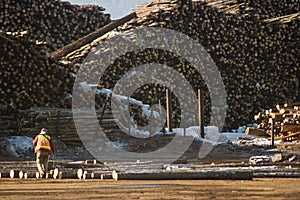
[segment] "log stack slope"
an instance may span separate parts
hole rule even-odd
[[[175,30],[189,36],[202,45],[211,56],[219,69],[227,92],[227,111],[224,129],[229,130],[243,124],[252,123],[254,115],[263,109],[290,101],[296,101],[299,96],[299,43],[299,21],[300,17],[299,6],[299,1],[279,0],[271,1],[234,0],[186,1],[155,0],[139,6],[133,10],[137,15],[137,17],[103,36],[90,44],[74,51],[63,58],[73,62],[82,62],[89,52],[90,46],[96,46],[102,42],[119,34],[124,33],[131,39],[129,31],[144,27],[161,27]],[[141,49],[135,52],[130,52],[115,61],[101,78],[99,85],[105,88],[113,88],[115,83],[131,68],[142,64],[154,62],[168,65],[176,69],[188,79],[195,90],[203,86],[202,77],[187,61],[172,53],[158,50]],[[135,98],[151,105],[157,103],[159,99],[164,103],[164,88],[156,85],[146,85],[137,90],[134,95]],[[205,123],[209,124],[210,114],[210,100],[207,88],[204,95],[205,115]],[[175,113],[173,116],[174,124],[180,120],[175,117],[181,114],[175,99],[173,108]],[[186,46],[186,51],[191,50]]]

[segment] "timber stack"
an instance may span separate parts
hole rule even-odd
[[[109,16],[102,13],[103,8],[97,7],[91,7],[73,6],[68,3],[54,0],[40,1],[27,0],[29,1],[2,1],[1,20],[1,53],[0,57],[1,71],[0,106],[1,114],[6,115],[6,112],[28,109],[32,107],[65,108],[70,108],[70,98],[72,94],[73,84],[79,68],[91,49],[106,40],[122,33],[129,34],[131,30],[144,27],[161,27],[175,30],[189,36],[197,42],[201,44],[214,60],[221,74],[227,93],[227,110],[224,131],[253,122],[252,116],[264,108],[272,107],[277,104],[283,104],[288,101],[296,102],[299,97],[299,41],[298,35],[300,15],[298,1],[276,0],[269,2],[262,0],[215,0],[203,1],[153,0],[134,9],[135,17],[102,36],[64,56],[59,60],[53,58],[49,51],[54,52],[63,46],[83,37],[96,30],[102,28],[110,22]],[[107,69],[101,78],[98,84],[100,88],[113,88],[119,79],[132,68],[147,63],[158,63],[171,66],[185,76],[192,86],[196,93],[199,88],[204,88],[204,101],[205,125],[210,123],[211,106],[210,95],[201,76],[189,62],[171,52],[144,48],[133,52],[129,52],[115,60]],[[149,84],[139,87],[131,97],[150,105],[165,101],[165,87],[157,84]],[[172,95],[173,112],[172,116],[174,127],[180,122],[181,111],[175,95]],[[28,31],[23,34],[14,33],[21,31]],[[189,47],[185,47],[184,51],[190,51]],[[164,77],[172,77],[167,73]],[[38,20],[41,16],[44,20]]]
[[[259,122],[258,128],[248,128],[246,133],[250,134],[262,136],[265,134],[270,137],[272,133],[272,123],[274,128],[274,133],[275,139],[280,139],[284,141],[289,140],[300,140],[300,103],[287,103],[283,105],[276,105],[276,108],[266,110],[263,112],[261,112],[254,116],[255,120]]]
[[[38,1],[36,0],[16,0],[12,1],[8,0],[0,1],[0,47],[1,51],[0,60],[1,71],[0,104],[0,111],[2,115],[17,115],[18,110],[28,109],[32,107],[70,108],[70,102],[69,97],[71,96],[73,84],[78,66],[71,66],[67,63],[62,63],[53,58],[49,53],[111,22],[109,14],[103,14],[104,8],[99,6],[88,6],[72,5],[68,2],[53,0]]]
[[[276,0],[271,2],[247,0],[219,0],[201,1],[153,0],[132,10],[138,16],[95,40],[89,45],[75,50],[62,58],[75,63],[80,62],[88,55],[90,49],[117,35],[123,34],[132,41],[138,42],[139,38],[130,37],[130,30],[146,27],[159,27],[172,29],[185,34],[201,44],[214,60],[221,74],[227,93],[227,110],[224,130],[230,130],[244,124],[253,123],[252,116],[264,108],[299,99],[299,63],[297,57],[299,53],[299,43],[297,33],[299,29],[299,24],[300,15],[298,1]],[[184,75],[190,82],[196,93],[198,88],[204,88],[204,100],[205,124],[209,124],[211,108],[209,93],[200,74],[195,70],[191,64],[170,52],[144,48],[133,52],[129,52],[115,60],[107,69],[99,82],[100,87],[107,88],[113,88],[116,82],[128,71],[132,68],[147,63],[158,63],[167,65],[172,67]],[[155,84],[147,84],[137,89],[132,96],[150,105],[165,101],[165,87]],[[175,97],[172,97],[173,111],[172,117],[174,126],[180,122],[180,109]],[[184,51],[191,51],[188,47]],[[165,73],[165,77],[170,76]]]
[[[41,128],[45,127],[49,130],[49,134],[55,138],[58,139],[68,145],[74,145],[78,146],[82,145],[81,139],[80,139],[76,129],[76,122],[81,128],[95,127],[94,120],[96,113],[96,118],[102,130],[110,139],[115,140],[115,132],[123,128],[127,128],[131,125],[134,130],[134,124],[129,124],[133,121],[135,121],[142,126],[147,126],[149,123],[161,120],[158,114],[149,110],[149,106],[142,104],[142,102],[129,98],[118,95],[117,96],[108,90],[97,90],[95,97],[96,105],[96,109],[94,113],[90,113],[89,111],[76,111],[77,115],[74,115],[74,110],[66,108],[55,108],[33,107],[29,109],[20,110],[16,116],[9,115],[0,117],[1,126],[0,131],[0,136],[7,136],[20,135],[34,137],[39,132]],[[118,109],[116,110],[111,108],[112,104],[111,98],[114,99],[113,103]],[[125,114],[127,113],[131,114],[128,116]]]
[[[51,49],[51,51],[60,48],[85,35],[111,22],[110,15],[103,12],[105,10],[103,7],[90,5],[85,6],[81,5],[72,5],[71,3],[59,0],[47,0],[43,1],[31,0],[3,0],[1,4],[0,27],[3,32],[12,32],[29,31],[30,39],[45,42]]]

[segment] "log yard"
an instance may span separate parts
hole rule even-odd
[[[2,0],[0,6],[0,199],[191,199],[299,199],[300,189],[300,68],[299,64],[300,46],[300,0],[154,0],[136,1],[136,5],[130,7],[125,15],[114,17],[112,13],[124,13],[127,8],[125,0],[112,0],[110,9],[115,9],[111,12],[99,1],[19,0]]]

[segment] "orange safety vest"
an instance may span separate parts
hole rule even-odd
[[[40,135],[42,134],[38,135],[38,139],[37,146],[35,148],[35,152],[36,152],[41,149],[50,150],[51,150],[50,140],[50,136],[46,135]]]

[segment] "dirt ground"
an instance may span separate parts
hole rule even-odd
[[[300,179],[270,179],[272,178],[265,179],[259,178],[248,181],[222,180],[169,180],[147,181],[124,181],[102,180],[57,179],[59,180],[48,179],[44,180],[25,179],[0,179],[0,199],[6,200],[10,199],[14,200],[41,199],[46,200],[70,199],[74,200],[79,199],[181,199],[179,200],[188,199],[280,199],[284,200],[289,199],[299,199],[300,183]]]

